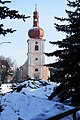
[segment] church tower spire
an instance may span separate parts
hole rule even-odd
[[[33,79],[45,79],[44,76],[45,75],[46,75],[44,72],[44,65],[45,61],[44,50],[44,45],[45,39],[43,39],[44,33],[44,31],[41,27],[40,29],[39,22],[39,12],[37,10],[37,5],[35,5],[35,9],[33,13],[33,28],[30,29],[28,33],[29,37],[28,42],[27,40],[28,44],[28,76]]]
[[[44,31],[41,27],[40,29],[39,22],[39,13],[37,9],[37,5],[35,5],[35,9],[33,13],[33,28],[29,30],[28,34],[29,36],[29,38],[42,39],[44,35]]]
[[[35,11],[33,13],[33,27],[38,27],[39,25],[39,14],[37,10],[37,4],[35,4]]]

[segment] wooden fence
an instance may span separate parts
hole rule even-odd
[[[47,119],[45,120],[60,120],[60,119],[68,116],[72,114],[73,118],[73,120],[79,120],[80,120],[80,118],[78,119],[77,119],[76,112],[80,110],[80,106],[77,107],[72,109],[62,113],[54,116]]]

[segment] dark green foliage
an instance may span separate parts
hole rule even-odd
[[[24,22],[27,18],[31,17],[29,16],[26,17],[24,14],[19,14],[19,12],[15,10],[10,10],[7,6],[3,5],[6,3],[10,3],[12,1],[2,1],[0,0],[0,20],[7,19],[5,18],[13,19],[17,19],[15,18],[19,19],[23,19]],[[15,31],[17,30],[14,30],[11,28],[4,29],[4,26],[1,22],[0,24],[0,35],[4,35],[4,36],[8,33],[13,33]]]
[[[1,80],[3,84],[5,80],[7,75],[7,69],[2,68],[1,75]]]
[[[4,110],[1,104],[0,107],[0,113]]]
[[[16,91],[19,92],[22,90],[22,86],[18,86],[20,87],[17,87]]]
[[[18,117],[18,120],[24,120],[22,118]]]
[[[23,89],[21,88],[25,88],[26,86],[26,84],[22,85],[21,85],[16,88],[16,91],[19,92]]]
[[[57,50],[51,53],[46,53],[47,56],[54,56],[59,57],[58,61],[52,64],[47,65],[54,68],[56,68],[56,71],[51,78],[52,79],[57,82],[60,82],[60,84],[51,95],[49,98],[50,100],[54,98],[56,95],[58,96],[60,101],[63,102],[68,99],[71,99],[71,103],[73,106],[77,106],[80,105],[80,96],[79,98],[80,90],[80,1],[78,0],[74,0],[76,1],[70,2],[69,0],[67,5],[72,8],[75,8],[74,11],[70,11],[66,10],[66,12],[68,16],[68,18],[62,18],[54,17],[58,20],[62,22],[68,21],[67,22],[67,24],[62,25],[59,25],[55,23],[55,27],[57,30],[58,31],[65,32],[67,34],[66,38],[61,41],[51,42],[50,43],[54,45],[58,45],[59,48],[61,48],[61,50]]]

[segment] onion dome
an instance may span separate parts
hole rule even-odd
[[[39,27],[39,13],[38,13],[36,5],[35,6],[35,11],[33,13],[33,28],[28,31],[28,36],[31,38],[38,39],[42,39],[44,35],[44,30],[43,29]]]

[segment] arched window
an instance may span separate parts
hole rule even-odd
[[[39,46],[37,45],[35,45],[35,51],[38,51],[39,50]]]
[[[37,72],[38,70],[36,67],[35,71]]]

